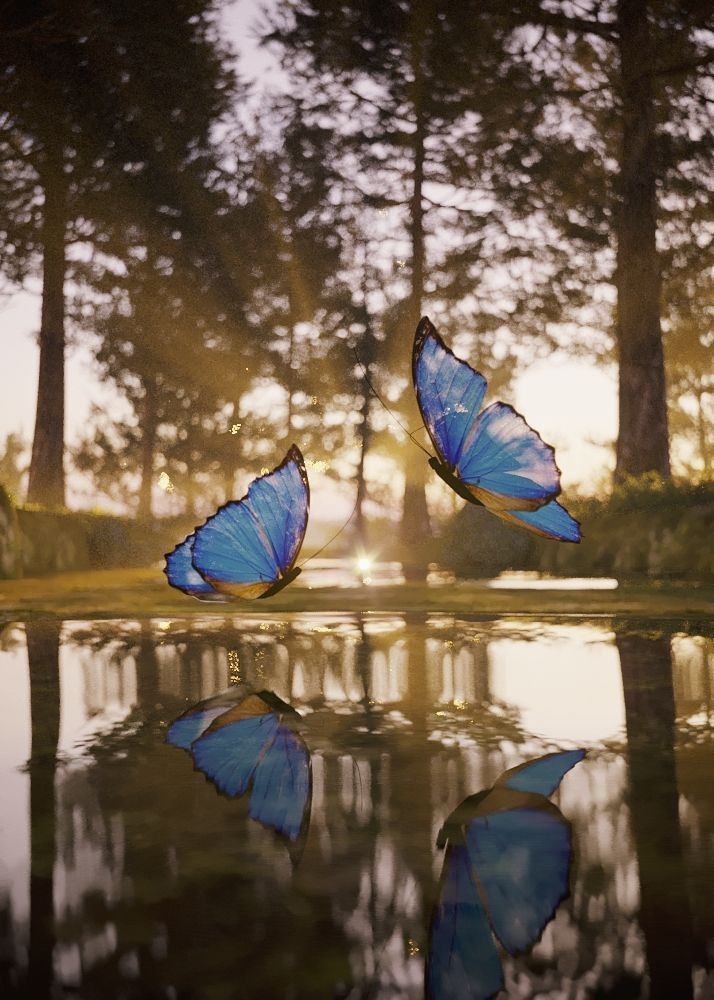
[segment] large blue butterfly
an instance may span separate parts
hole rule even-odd
[[[166,556],[165,572],[171,585],[201,600],[221,600],[223,595],[248,599],[271,597],[297,577],[301,571],[295,564],[306,531],[309,508],[309,486],[303,456],[294,444],[280,465],[271,472],[255,479],[241,501],[229,501]]]
[[[426,428],[438,456],[429,459],[430,466],[458,494],[470,502],[481,504],[498,516],[543,537],[578,543],[581,537],[579,523],[554,499],[560,492],[560,471],[555,462],[554,451],[512,406],[497,401],[480,411],[488,385],[484,376],[456,357],[446,345],[427,317],[423,317],[416,330],[412,359],[413,380],[418,403]]]
[[[584,758],[583,749],[549,754],[504,772],[492,788],[466,798],[449,817],[438,835],[437,846],[447,846],[438,899],[432,915],[426,971],[426,993],[429,1000],[485,1000],[503,989],[504,978],[493,934],[511,956],[525,951],[535,943],[569,891],[569,876],[572,853],[570,825],[546,796],[551,795],[569,769]]]
[[[274,830],[295,845],[303,839],[309,820],[312,790],[310,753],[297,730],[302,722],[300,714],[269,690],[246,694],[246,687],[240,687],[195,705],[172,723],[167,734],[167,742],[190,751],[196,766],[228,797],[242,796],[250,790],[249,814],[253,819]]]

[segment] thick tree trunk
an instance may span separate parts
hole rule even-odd
[[[618,480],[653,470],[666,478],[670,473],[665,377],[660,312],[660,274],[656,243],[656,168],[655,115],[651,76],[653,60],[647,0],[617,0],[621,72],[623,128],[620,169],[621,198],[619,207],[617,264],[619,383],[619,425],[615,475]]]
[[[49,997],[53,980],[53,954],[55,943],[54,917],[55,813],[55,790],[56,758],[60,727],[59,624],[27,624],[26,629],[30,690],[31,754],[28,771],[30,783],[30,843],[31,859],[30,882],[30,939],[29,944],[28,995],[34,997]]]
[[[66,267],[65,249],[67,210],[67,184],[63,169],[62,145],[56,137],[48,141],[46,159],[41,173],[45,196],[42,233],[43,255],[43,280],[40,337],[40,353],[36,417],[28,486],[28,502],[50,506],[65,506],[65,486],[63,462],[64,440],[64,367],[65,363],[64,286]]]
[[[685,1000],[692,997],[692,972],[694,948],[678,807],[678,792],[674,749],[675,718],[670,641],[669,637],[651,638],[624,634],[617,637],[622,675],[626,716],[629,766],[629,805],[639,871],[640,889],[639,921],[645,940],[650,982],[649,995],[652,1000]]]
[[[138,519],[148,521],[152,515],[152,494],[157,425],[157,386],[153,381],[148,380],[145,387],[144,410],[142,422],[141,463],[141,478],[138,501],[137,514]]]
[[[414,107],[415,115],[413,184],[410,208],[410,233],[412,258],[411,289],[409,308],[409,329],[412,336],[420,319],[423,305],[425,254],[423,195],[426,128],[420,93],[421,73],[421,45],[415,44],[414,63],[415,83],[415,96]],[[404,471],[405,483],[400,534],[403,570],[407,579],[422,580],[426,577],[427,563],[422,554],[421,541],[431,533],[425,494],[426,468],[424,460],[416,460],[410,450],[405,455]],[[412,430],[418,423],[418,411],[415,404],[407,412],[407,420]]]

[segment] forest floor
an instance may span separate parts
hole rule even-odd
[[[555,617],[572,616],[591,618],[606,616],[665,619],[690,626],[695,622],[714,627],[714,586],[710,584],[655,582],[623,583],[611,590],[545,589],[490,589],[485,583],[465,582],[435,586],[415,584],[349,588],[310,588],[293,586],[265,601],[222,604],[200,603],[169,587],[159,568],[83,571],[33,579],[0,581],[0,622],[51,616],[64,619],[183,617],[195,615],[224,617],[236,614],[271,616],[275,613],[378,612],[435,612],[474,616],[522,615]]]

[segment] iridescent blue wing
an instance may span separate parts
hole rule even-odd
[[[206,732],[193,743],[191,751],[196,766],[225,794],[232,797],[244,794],[250,785],[257,767],[274,740],[279,727],[279,718],[257,695],[251,695],[234,709],[230,710],[215,720]]]
[[[424,317],[417,327],[412,354],[412,371],[417,400],[425,425],[440,459],[452,469],[458,467],[462,454],[464,441],[482,405],[487,386],[487,380],[463,361],[458,359],[445,344],[428,319]]]
[[[475,499],[494,510],[534,510],[560,493],[559,470],[555,462],[554,452],[512,407],[498,401],[479,413],[486,390],[486,379],[465,362],[456,358],[445,344],[428,319],[424,317],[417,327],[412,358],[413,377],[417,399],[424,421],[438,455],[450,473],[460,480]]]
[[[262,757],[256,771],[250,801],[249,813],[252,818],[273,829],[294,842],[298,840],[309,812],[312,791],[311,768],[309,751],[300,736],[288,726],[281,724],[276,731],[275,738]]]
[[[195,569],[191,560],[193,543],[196,535],[192,532],[186,539],[175,547],[171,552],[166,554],[164,571],[170,585],[197,599],[205,601],[226,601],[225,597],[215,590]]]
[[[566,773],[584,758],[586,752],[582,749],[554,752],[516,766],[504,772],[497,780],[494,787],[499,786],[518,791],[536,793],[548,797],[557,789]]]
[[[554,451],[512,406],[495,401],[478,416],[465,439],[461,458],[456,473],[483,504],[493,510],[535,509],[560,493],[560,471],[555,462]]]
[[[426,996],[432,1000],[483,1000],[498,993],[504,987],[501,964],[484,908],[471,875],[467,848],[462,843],[448,846],[441,879],[439,898],[432,915],[429,937],[429,949],[426,965]]]
[[[194,741],[205,732],[215,719],[224,714],[239,701],[245,699],[250,690],[247,685],[238,684],[217,695],[193,705],[169,725],[166,737],[166,742],[181,749],[189,750]]]
[[[555,807],[543,799],[545,808],[518,808],[478,816],[469,822],[466,833],[466,841],[472,875],[480,887],[492,929],[510,955],[524,952],[536,942],[561,901],[568,895],[570,862],[572,854],[570,826]]]
[[[191,710],[174,721],[169,728],[166,737],[166,742],[182,749],[189,750],[191,746],[211,724],[216,718],[227,711],[226,706],[216,706],[198,711]]]
[[[561,504],[553,500],[534,511],[492,511],[503,519],[542,537],[565,542],[580,543],[582,536],[579,522],[571,516]]]
[[[269,590],[278,588],[281,581],[286,582],[299,572],[293,568],[304,537],[309,512],[309,489],[303,456],[294,444],[279,467],[252,482],[245,497],[225,504],[196,531],[192,556],[193,564],[203,579],[220,592],[248,599],[264,596]]]

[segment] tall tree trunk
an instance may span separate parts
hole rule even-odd
[[[660,312],[660,274],[656,243],[656,171],[655,110],[652,89],[653,48],[650,33],[647,0],[617,0],[621,73],[623,134],[621,151],[617,265],[619,382],[619,424],[615,476],[619,479],[653,470],[668,478],[670,471],[665,377]]]
[[[30,687],[31,755],[29,764],[30,796],[30,939],[29,944],[28,995],[35,997],[49,997],[53,980],[53,954],[55,942],[54,917],[55,811],[55,788],[56,760],[60,723],[59,645],[59,625],[55,623],[26,625],[26,631]]]
[[[651,638],[624,634],[617,637],[624,691],[629,761],[629,805],[640,878],[640,904],[639,921],[645,940],[650,982],[649,997],[653,1000],[685,1000],[692,997],[693,936],[678,810],[678,792],[674,750],[675,718],[670,641],[669,637]]]
[[[423,194],[425,157],[426,123],[423,107],[423,26],[420,22],[423,13],[418,9],[414,13],[414,40],[412,48],[412,63],[414,96],[413,100],[415,128],[413,136],[414,164],[409,226],[412,262],[408,330],[413,334],[421,316],[424,294],[425,246]],[[415,461],[413,455],[405,453],[404,475],[405,483],[400,538],[402,545],[402,563],[406,579],[421,580],[426,578],[427,563],[423,556],[421,543],[430,531],[425,492],[426,474],[424,461]],[[418,411],[415,405],[407,410],[407,420],[412,430],[418,419]]]
[[[709,478],[711,474],[712,467],[709,443],[710,426],[706,416],[704,400],[706,394],[705,390],[700,387],[696,393],[697,405],[697,434],[700,453],[703,464],[704,477]]]
[[[64,171],[62,143],[57,135],[47,139],[46,155],[41,174],[45,194],[42,231],[43,275],[40,339],[40,353],[36,415],[28,488],[28,502],[51,506],[65,506],[65,485],[63,461],[64,441],[64,368],[65,364],[64,289],[66,266],[65,247],[67,215],[67,183]]]
[[[145,388],[144,407],[142,423],[141,458],[141,479],[138,498],[137,517],[141,520],[150,521],[152,514],[152,494],[155,450],[158,420],[157,407],[157,400],[158,388],[155,380],[151,379],[146,382]]]

